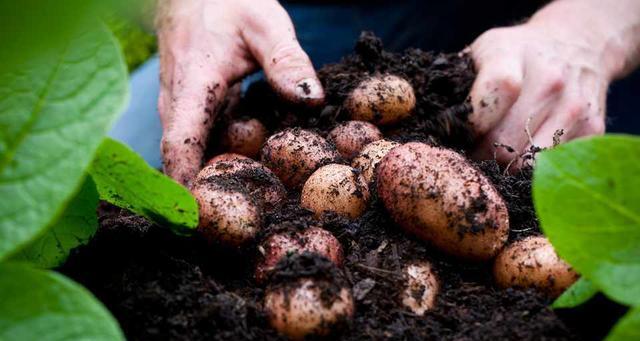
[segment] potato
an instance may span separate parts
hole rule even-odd
[[[311,335],[316,335],[320,336],[327,335],[333,331],[335,325],[351,318],[354,312],[354,305],[352,296],[349,289],[345,287],[341,288],[338,292],[332,295],[325,295],[327,285],[323,280],[302,278],[291,284],[267,289],[264,306],[272,326],[282,334],[292,339],[299,340]]]
[[[339,241],[328,231],[318,227],[312,227],[302,232],[296,233],[285,232],[274,234],[268,237],[260,246],[264,252],[262,256],[259,260],[256,268],[255,277],[258,282],[263,282],[268,274],[282,258],[288,255],[306,252],[314,253],[324,257],[331,261],[338,267],[342,265],[343,259],[343,254],[342,247]]]
[[[343,158],[350,160],[356,156],[365,146],[374,141],[381,140],[383,136],[379,129],[374,125],[368,122],[360,121],[348,121],[340,124],[331,131],[328,136],[329,140],[335,144],[337,149]]]
[[[228,161],[219,161],[207,166],[200,171],[196,178],[196,182],[205,180],[214,181],[224,178],[234,178],[240,180],[251,195],[259,201],[268,210],[275,208],[286,196],[286,191],[283,185],[275,174],[258,162],[248,158],[239,158]]]
[[[223,136],[223,145],[228,152],[240,154],[254,159],[259,153],[261,148],[267,137],[267,130],[263,124],[256,119],[250,119],[248,120],[240,120],[232,121],[227,128]]]
[[[495,260],[494,267],[494,277],[497,284],[502,287],[515,287],[526,288],[533,287],[553,297],[557,297],[577,280],[579,276],[570,266],[559,257],[550,243],[544,236],[532,236],[511,244],[502,251]]]
[[[404,79],[394,75],[384,75],[382,76],[375,76],[361,82],[345,100],[344,107],[350,114],[351,119],[373,122],[373,123],[383,125],[396,123],[410,116],[414,109],[416,104],[416,99],[413,87],[409,82]]]
[[[436,303],[436,299],[439,291],[439,283],[437,277],[433,271],[431,264],[426,262],[418,262],[407,265],[403,270],[403,275],[406,282],[405,288],[401,296],[403,305],[410,309],[415,315],[422,316],[427,311],[433,309]]]
[[[317,217],[321,217],[324,213],[333,212],[339,215],[353,219],[359,217],[366,209],[369,198],[369,190],[366,183],[357,170],[345,165],[332,164],[322,167],[313,173],[306,182],[302,190],[301,199],[301,206],[314,212]]]
[[[378,140],[365,146],[358,156],[353,159],[351,166],[360,171],[363,177],[368,184],[371,184],[375,179],[375,171],[379,163],[388,152],[395,147],[400,146],[400,143],[387,140]]]
[[[287,129],[274,135],[269,138],[263,147],[261,153],[261,159],[264,165],[271,169],[282,181],[285,185],[291,188],[299,187],[316,169],[326,164],[335,162],[339,159],[339,155],[334,146],[329,143],[319,135],[313,132],[297,128]]]
[[[232,153],[224,153],[216,156],[210,159],[205,165],[205,167],[221,161],[229,161],[243,159],[249,159],[249,158],[243,155]]]
[[[438,248],[452,255],[469,260],[483,261],[493,258],[506,243],[509,229],[509,217],[506,205],[498,192],[485,176],[470,164],[462,155],[450,150],[421,143],[412,142],[392,149],[383,159],[378,166],[377,182],[378,194],[393,219],[407,231],[431,243]]]
[[[210,241],[232,246],[239,246],[253,239],[260,228],[262,223],[262,218],[258,204],[251,197],[248,193],[232,186],[226,186],[214,182],[196,181],[191,191],[199,205],[199,225],[198,230]]]

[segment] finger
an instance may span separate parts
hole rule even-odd
[[[504,60],[486,59],[477,67],[479,72],[470,94],[473,110],[469,118],[477,135],[484,135],[502,119],[515,102],[520,94],[522,82],[522,67],[517,57]]]
[[[264,71],[267,78],[276,91],[285,98],[291,101],[316,105],[322,103],[324,99],[324,91],[309,57],[303,50],[297,40],[293,25],[287,13],[277,2],[261,2],[256,7],[254,12],[248,15],[246,27],[243,31],[243,36],[247,44]],[[268,10],[269,16],[259,12]],[[267,10],[261,6],[270,6]]]
[[[514,158],[514,154],[505,149],[500,148],[492,152],[494,143],[500,143],[512,147],[516,153],[522,153],[525,147],[529,143],[531,135],[535,133],[549,115],[559,99],[565,84],[562,70],[556,70],[551,67],[536,63],[530,63],[526,70],[521,94],[507,114],[484,138],[474,155],[478,158],[490,158],[495,154],[496,160],[502,163],[508,163]]]
[[[208,135],[214,121],[216,113],[226,93],[227,85],[223,78],[213,72],[203,72],[202,68],[196,65],[184,67],[179,76],[174,75],[175,82],[168,87],[162,87],[160,95],[160,108],[164,127],[161,148],[165,173],[184,185],[188,186],[199,171],[202,163]]]

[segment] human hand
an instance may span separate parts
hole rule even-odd
[[[269,82],[280,95],[290,101],[314,105],[323,102],[324,93],[310,60],[297,41],[293,25],[288,15],[276,0],[190,0],[160,0],[156,24],[158,32],[161,69],[161,86],[158,106],[163,127],[162,150],[165,173],[185,185],[189,184],[201,167],[209,131],[230,87],[246,75],[262,67]]]
[[[470,118],[479,137],[478,144],[473,156],[479,159],[491,159],[495,156],[498,161],[504,164],[511,162],[532,146],[549,148],[554,142],[562,142],[582,136],[605,133],[605,119],[606,95],[610,82],[623,74],[628,67],[629,52],[634,50],[627,38],[629,25],[620,27],[608,20],[618,20],[621,16],[614,16],[610,19],[589,1],[557,1],[541,11],[525,24],[512,27],[493,29],[480,36],[472,45],[470,49],[478,71],[478,75],[471,92],[471,99],[474,110]],[[562,131],[562,135],[557,140],[556,131]],[[499,147],[495,145],[509,146],[513,148]]]

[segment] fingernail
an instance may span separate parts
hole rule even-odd
[[[324,92],[322,86],[318,80],[314,78],[306,78],[296,83],[295,91],[298,98],[305,100],[315,100],[324,98]]]

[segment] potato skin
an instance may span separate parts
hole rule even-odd
[[[264,165],[272,170],[282,181],[288,188],[296,188],[303,184],[310,175],[318,168],[326,164],[335,162],[339,159],[339,155],[335,147],[319,135],[310,131],[297,128],[290,128],[282,131],[270,137],[262,148],[261,155],[261,159]]]
[[[413,87],[409,82],[402,78],[394,75],[381,75],[372,77],[361,82],[346,99],[344,105],[345,109],[350,113],[352,119],[372,122],[376,124],[383,125],[396,123],[410,116],[414,109],[416,104],[416,99]]]
[[[255,277],[258,282],[263,282],[279,261],[288,255],[306,252],[316,253],[326,258],[332,262],[338,267],[342,266],[343,258],[343,251],[340,242],[328,231],[318,227],[312,227],[302,232],[298,233],[283,232],[271,235],[260,244],[264,252],[263,256],[259,258],[256,268]]]
[[[352,162],[352,167],[360,171],[363,177],[368,184],[372,184],[375,179],[375,171],[379,163],[390,150],[402,144],[393,141],[385,140],[379,140],[369,144],[364,147],[357,157],[354,158]]]
[[[360,216],[366,208],[369,198],[369,190],[366,183],[358,171],[346,165],[334,164],[330,164],[320,168],[312,174],[306,182],[302,190],[301,199],[301,206],[314,212],[317,217],[322,217],[323,213],[334,212],[345,217],[354,219]]]
[[[257,119],[250,119],[248,120],[240,120],[232,121],[227,128],[223,136],[223,145],[228,152],[240,154],[254,159],[259,153],[262,146],[267,136],[267,130],[263,124]]]
[[[516,287],[525,288],[534,287],[552,297],[557,297],[575,282],[579,276],[571,267],[558,256],[550,242],[543,236],[531,236],[510,245],[503,250],[494,261],[494,278],[497,284],[502,287]]]
[[[331,333],[336,325],[351,318],[354,313],[354,304],[350,289],[342,288],[331,303],[324,300],[321,280],[302,278],[292,285],[273,288],[268,288],[265,294],[265,301],[264,306],[268,316],[271,326],[290,339],[299,340],[311,335],[323,336]]]
[[[403,273],[406,283],[405,289],[402,293],[402,304],[418,316],[423,316],[425,312],[434,308],[436,303],[436,299],[439,292],[440,287],[438,279],[434,272],[431,264],[427,262],[416,262],[404,266]]]
[[[450,254],[467,260],[484,261],[493,258],[506,243],[509,229],[509,218],[506,205],[497,191],[485,176],[467,162],[465,158],[456,152],[422,143],[412,142],[395,148],[386,155],[378,166],[377,185],[379,195],[393,219],[407,231],[431,243],[438,248]]]
[[[350,160],[356,156],[364,147],[372,142],[382,139],[383,136],[379,129],[374,125],[368,122],[362,121],[348,121],[340,124],[331,131],[328,136],[329,140],[335,144],[337,149],[343,158]]]
[[[255,201],[245,192],[230,190],[218,184],[210,182],[196,181],[191,191],[199,205],[199,224],[198,231],[211,242],[219,242],[223,244],[238,247],[253,239],[262,225],[262,218],[259,207]]]
[[[234,153],[225,153],[214,156],[213,158],[211,158],[206,164],[205,162],[205,167],[208,166],[215,164],[216,162],[225,161],[229,161],[245,159],[249,159],[249,158],[243,155],[238,154]]]

